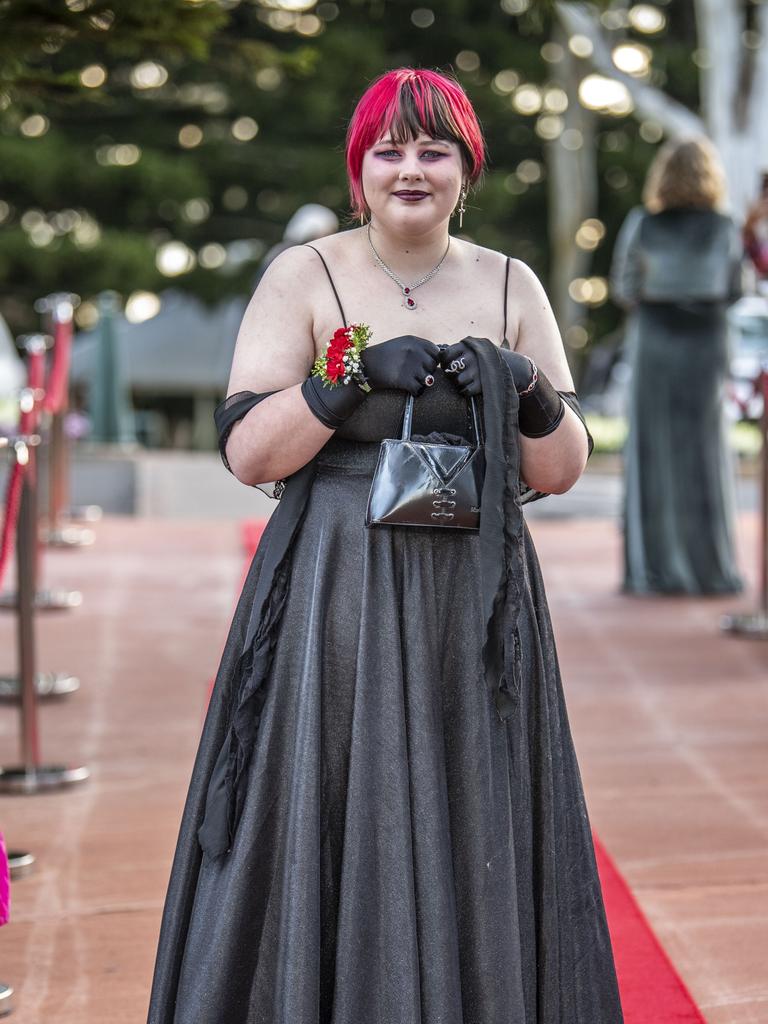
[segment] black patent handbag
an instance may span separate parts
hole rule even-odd
[[[475,443],[453,445],[412,440],[411,433],[415,397],[409,396],[406,402],[401,439],[383,439],[372,482],[366,512],[366,526],[380,525],[423,526],[475,530],[479,528],[481,496],[485,467],[483,441],[476,404],[472,396],[469,401]]]

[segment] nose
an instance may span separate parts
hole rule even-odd
[[[421,180],[424,176],[421,168],[416,157],[408,157],[403,162],[400,169],[399,177],[404,180]]]

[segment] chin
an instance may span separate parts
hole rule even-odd
[[[426,204],[423,208],[420,202],[412,207],[407,206],[394,209],[389,209],[379,215],[379,220],[383,227],[388,227],[392,230],[405,232],[424,233],[435,229],[445,222],[450,217],[450,211],[442,211],[433,204]]]

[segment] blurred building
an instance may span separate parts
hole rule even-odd
[[[247,300],[241,297],[231,298],[212,308],[207,307],[194,296],[172,289],[162,293],[160,309],[156,315],[139,323],[130,323],[121,312],[114,315],[114,337],[122,377],[136,414],[136,439],[150,447],[164,447],[210,449],[215,447],[216,439],[213,417],[214,406],[225,396],[236,338]],[[100,331],[98,325],[91,330],[78,333],[75,338],[72,361],[72,385],[76,398],[84,405],[88,389],[97,378]]]

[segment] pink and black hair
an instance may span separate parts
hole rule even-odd
[[[456,142],[461,152],[465,173],[472,185],[477,181],[485,167],[485,144],[480,125],[469,99],[459,83],[447,75],[424,69],[401,68],[383,74],[372,83],[357,103],[347,131],[346,160],[351,202],[355,215],[364,214],[366,207],[362,186],[362,166],[364,153],[389,131],[394,141],[401,143],[418,137],[422,132],[431,137]]]

